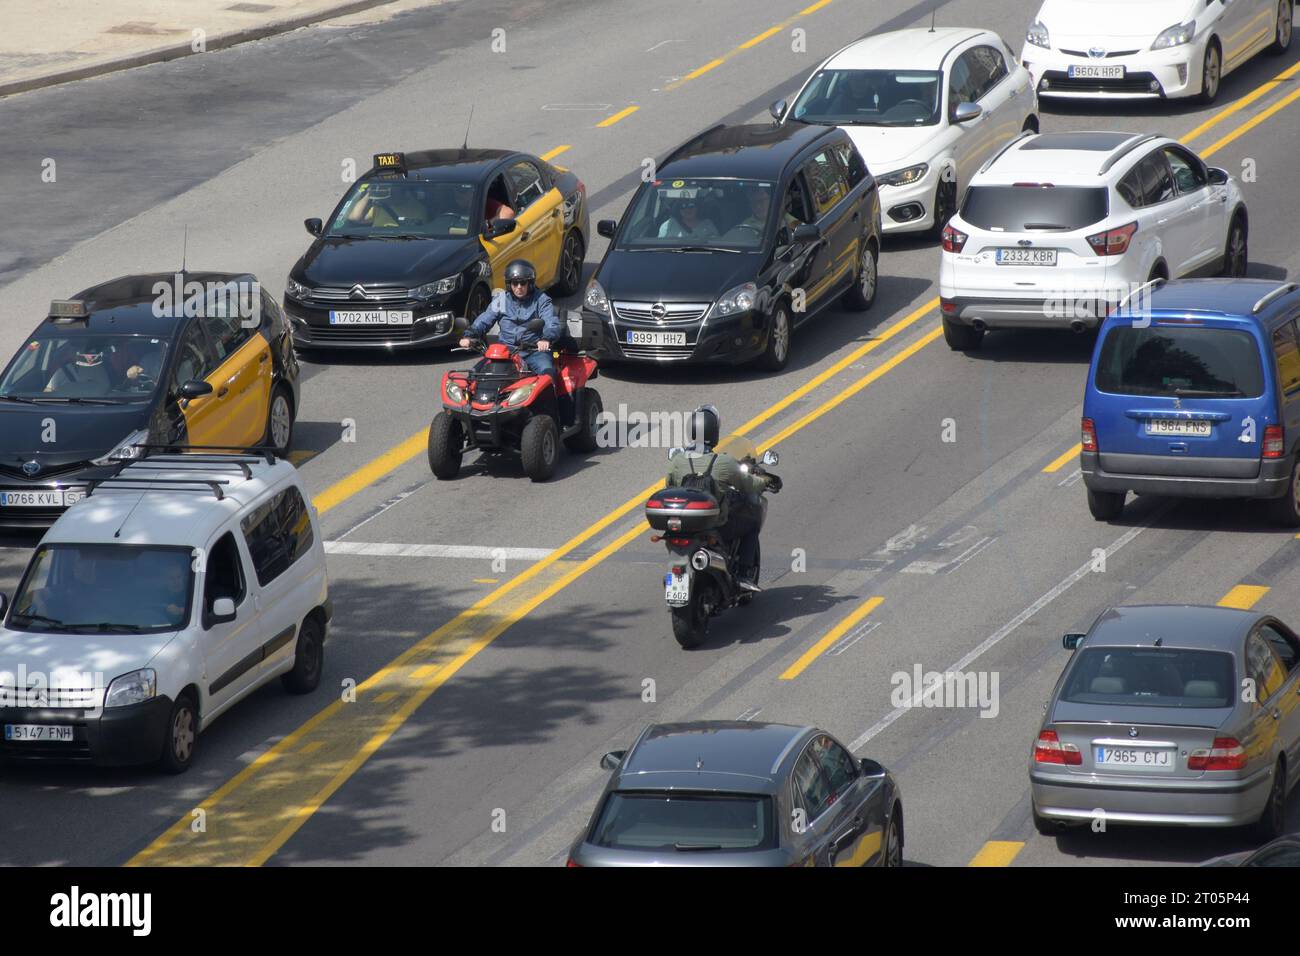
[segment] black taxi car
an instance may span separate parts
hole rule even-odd
[[[846,132],[835,127],[753,125],[713,127],[682,145],[657,166],[657,178],[642,184],[619,223],[603,219],[596,229],[612,240],[585,293],[583,312],[584,336],[600,343],[590,350],[600,361],[741,363],[755,360],[770,370],[783,369],[789,357],[792,329],[836,302],[853,311],[869,309],[876,295],[881,229],[880,203],[876,183]]]
[[[85,289],[69,300],[58,300],[0,374],[0,526],[39,526],[48,524],[83,495],[88,480],[112,476],[124,461],[137,457],[143,444],[289,447],[299,401],[299,368],[283,312],[253,275],[207,272],[125,276]]]
[[[460,337],[457,319],[477,317],[488,305],[493,289],[502,288],[504,268],[513,258],[528,258],[536,267],[539,286],[562,296],[578,293],[589,228],[585,186],[573,173],[522,152],[494,149],[450,149],[375,155],[373,168],[355,182],[327,220],[306,219],[305,228],[316,238],[289,274],[283,303],[292,325],[294,342],[300,349],[425,347],[446,344]]]

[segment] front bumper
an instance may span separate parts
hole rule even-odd
[[[586,350],[600,362],[625,362],[649,364],[741,364],[759,357],[767,347],[769,328],[767,317],[754,310],[721,317],[709,315],[699,323],[689,325],[659,326],[653,323],[633,323],[621,318],[616,320],[583,307],[584,341],[588,343]],[[630,345],[627,341],[628,331],[660,332],[685,332],[686,346]]]
[[[0,724],[72,725],[74,739],[69,742],[15,742],[4,739],[6,735],[0,729],[0,758],[17,761],[85,762],[100,766],[132,765],[155,761],[161,756],[172,703],[169,697],[161,696],[142,703],[93,711],[31,708],[0,708]]]
[[[0,504],[0,527],[46,529],[76,501],[67,500],[70,493],[78,500],[85,492],[89,480],[110,478],[117,470],[117,466],[88,466],[82,469],[63,473],[56,479],[35,480],[29,481],[18,479],[10,475],[0,475],[0,494],[11,492],[44,493],[65,492],[64,503],[35,506],[11,506]]]
[[[903,234],[926,231],[934,226],[934,204],[939,173],[932,167],[919,181],[903,186],[879,185],[879,191],[882,215],[881,226],[883,234]]]
[[[1069,48],[1082,47],[1081,56],[1070,55],[1057,48],[1048,50],[1027,45],[1022,63],[1031,74],[1039,97],[1086,99],[1100,97],[1120,99],[1140,99],[1181,98],[1200,93],[1204,47],[1197,43],[1156,51],[1148,49],[1154,37],[1143,41],[1123,41],[1124,47],[1142,46],[1141,50],[1122,56],[1108,55],[1102,58],[1092,58],[1086,54],[1087,41],[1069,41]],[[1070,78],[1069,66],[1100,66],[1124,66],[1124,77],[1119,79]]]
[[[348,303],[336,303],[331,306],[307,305],[285,295],[282,301],[284,310],[289,319],[295,348],[316,350],[333,349],[361,349],[392,350],[435,347],[452,343],[460,338],[455,319],[464,309],[454,307],[452,302],[385,304],[382,308],[389,310],[409,310],[414,313],[412,325],[332,325],[328,319],[331,308],[346,307]],[[364,309],[378,307],[363,304]]]
[[[1107,823],[1203,827],[1233,827],[1255,823],[1263,813],[1272,782],[1272,770],[1264,769],[1242,779],[1221,781],[1201,779],[1167,780],[1147,776],[1140,779],[1119,780],[1094,774],[1044,772],[1032,766],[1029,773],[1034,807],[1041,817],[1065,823],[1090,823],[1101,818]]]
[[[1099,452],[1081,452],[1082,481],[1089,490],[1104,492],[1128,492],[1173,497],[1212,498],[1270,499],[1279,497],[1287,491],[1291,476],[1291,462],[1286,459],[1262,460],[1258,476],[1249,478],[1231,478],[1191,474],[1185,475],[1156,475],[1144,473],[1115,473],[1102,470]],[[1154,462],[1157,456],[1134,456],[1129,458],[1151,457]]]

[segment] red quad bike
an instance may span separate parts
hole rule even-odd
[[[562,421],[552,378],[534,375],[523,362],[517,348],[498,343],[473,349],[484,355],[471,369],[446,371],[441,382],[442,411],[435,416],[429,430],[428,457],[432,472],[438,479],[447,480],[457,477],[466,450],[477,449],[488,456],[509,455],[519,456],[524,471],[533,482],[547,481],[557,468],[561,440],[573,451],[588,452],[597,449],[597,434],[602,406],[600,394],[586,383],[597,376],[597,363],[578,350],[576,341],[565,335],[555,341],[555,365],[563,391],[570,397],[571,421]]]

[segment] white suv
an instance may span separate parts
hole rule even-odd
[[[1021,58],[1034,77],[1040,97],[1176,98],[1197,96],[1207,104],[1218,96],[1221,78],[1266,48],[1277,54],[1287,51],[1291,41],[1294,0],[1046,0],[1028,30]]]
[[[91,484],[86,496],[55,521],[34,552],[11,604],[0,595],[0,757],[86,760],[102,765],[157,762],[170,773],[185,771],[194,755],[197,733],[238,700],[279,675],[290,692],[309,693],[320,683],[326,630],[331,614],[323,544],[313,508],[292,465],[269,454],[151,454],[125,465],[115,477]]]
[[[783,100],[773,104],[770,111],[778,122],[841,126],[854,142],[880,187],[883,232],[892,233],[931,231],[937,239],[970,177],[994,152],[1025,129],[1038,130],[1037,103],[1030,74],[1017,62],[1014,53],[992,32],[960,27],[934,30],[911,29],[870,36],[850,44],[824,61],[806,82],[789,108]]]
[[[1013,142],[977,173],[943,236],[940,270],[940,297],[945,339],[954,350],[977,348],[986,329],[1002,327],[1069,327],[1078,333],[1095,326],[1118,304],[1150,281],[1206,274],[1244,276],[1247,266],[1247,211],[1238,184],[1224,169],[1209,168],[1191,151],[1164,135],[1109,132],[1029,133]]]

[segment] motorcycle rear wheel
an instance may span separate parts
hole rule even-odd
[[[714,605],[713,594],[714,584],[706,579],[697,577],[697,583],[686,607],[671,607],[672,624],[674,637],[683,649],[692,649],[702,644],[707,636],[708,623]]]

